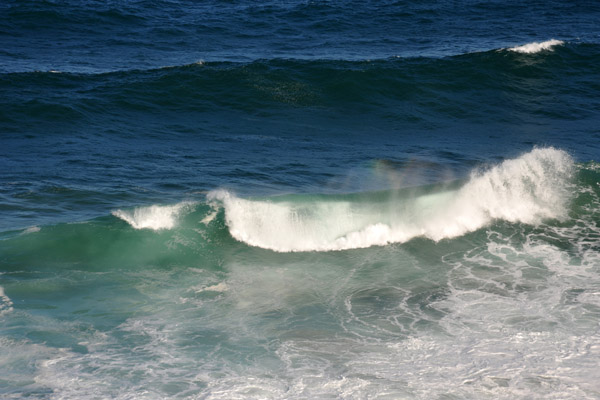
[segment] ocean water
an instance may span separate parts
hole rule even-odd
[[[7,0],[0,4],[0,398],[12,399],[600,399],[600,5],[594,1],[358,1]]]

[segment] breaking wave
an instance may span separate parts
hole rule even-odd
[[[226,223],[232,236],[237,240],[254,246],[281,252],[343,250],[405,242],[420,235],[435,241],[456,237],[481,228],[496,220],[503,220],[514,223],[538,224],[547,219],[564,220],[567,216],[574,162],[566,152],[552,148],[540,148],[486,170],[474,171],[466,183],[460,188],[443,188],[418,194],[390,193],[383,198],[372,194],[358,198],[334,196],[279,198],[260,200],[240,198],[227,191],[220,190],[209,193],[208,200],[224,206]]]

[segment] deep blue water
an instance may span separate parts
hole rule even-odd
[[[600,334],[600,3],[592,1],[262,1],[6,1],[0,4],[0,398],[407,398],[432,399],[599,398]]]

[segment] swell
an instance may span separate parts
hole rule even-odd
[[[22,70],[1,72],[0,76],[16,77],[23,75],[30,77],[53,76],[49,74],[59,74],[76,77],[117,76],[121,74],[135,74],[139,75],[167,71],[176,74],[193,67],[208,67],[204,70],[215,70],[234,71],[238,69],[248,69],[254,65],[261,66],[266,70],[270,68],[281,70],[287,67],[291,70],[298,70],[300,76],[303,70],[313,72],[321,69],[376,70],[380,68],[384,71],[400,68],[404,65],[411,66],[422,64],[437,63],[445,68],[461,60],[466,59],[477,68],[477,64],[486,62],[485,67],[497,63],[499,70],[509,68],[512,63],[525,60],[530,61],[534,60],[538,61],[562,59],[566,62],[596,56],[600,50],[600,44],[594,42],[572,41],[566,41],[554,39],[549,39],[544,41],[519,43],[503,47],[474,51],[461,52],[445,56],[413,55],[390,55],[383,57],[368,58],[320,57],[267,57],[252,59],[244,61],[231,61],[227,58],[220,60],[197,60],[181,64],[164,64],[156,67],[120,69],[101,71],[84,72],[52,69],[48,70]],[[558,54],[562,57],[552,57]]]
[[[100,74],[86,74],[43,72],[6,73],[0,75],[0,93],[3,99],[0,111],[0,121],[16,124],[20,121],[85,122],[121,117],[126,114],[145,112],[166,114],[188,112],[192,115],[208,111],[241,112],[256,115],[279,115],[283,118],[292,110],[306,110],[327,115],[349,109],[402,121],[433,121],[448,117],[483,121],[492,118],[517,118],[529,114],[571,119],[590,117],[589,102],[597,101],[600,91],[596,78],[600,72],[600,46],[592,44],[567,44],[532,53],[522,53],[506,49],[442,58],[394,58],[370,61],[309,60],[276,59],[255,61],[250,63],[208,62],[146,70],[123,71]]]

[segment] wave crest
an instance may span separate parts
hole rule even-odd
[[[345,250],[402,242],[421,236],[437,241],[462,235],[490,224],[493,220],[537,224],[546,219],[563,219],[567,217],[570,182],[573,174],[574,164],[572,159],[566,152],[552,148],[534,149],[534,150],[516,159],[506,161],[487,170],[474,172],[463,187],[453,190],[440,190],[436,192],[401,198],[392,196],[386,202],[321,197],[316,200],[304,201],[302,197],[292,200],[253,200],[240,198],[229,192],[221,190],[209,193],[208,200],[222,203],[228,228],[234,238],[250,245],[280,252]]]
[[[530,54],[538,53],[539,52],[552,49],[554,46],[563,45],[564,41],[553,39],[547,41],[541,42],[534,42],[523,45],[510,48],[508,50],[515,52]]]

